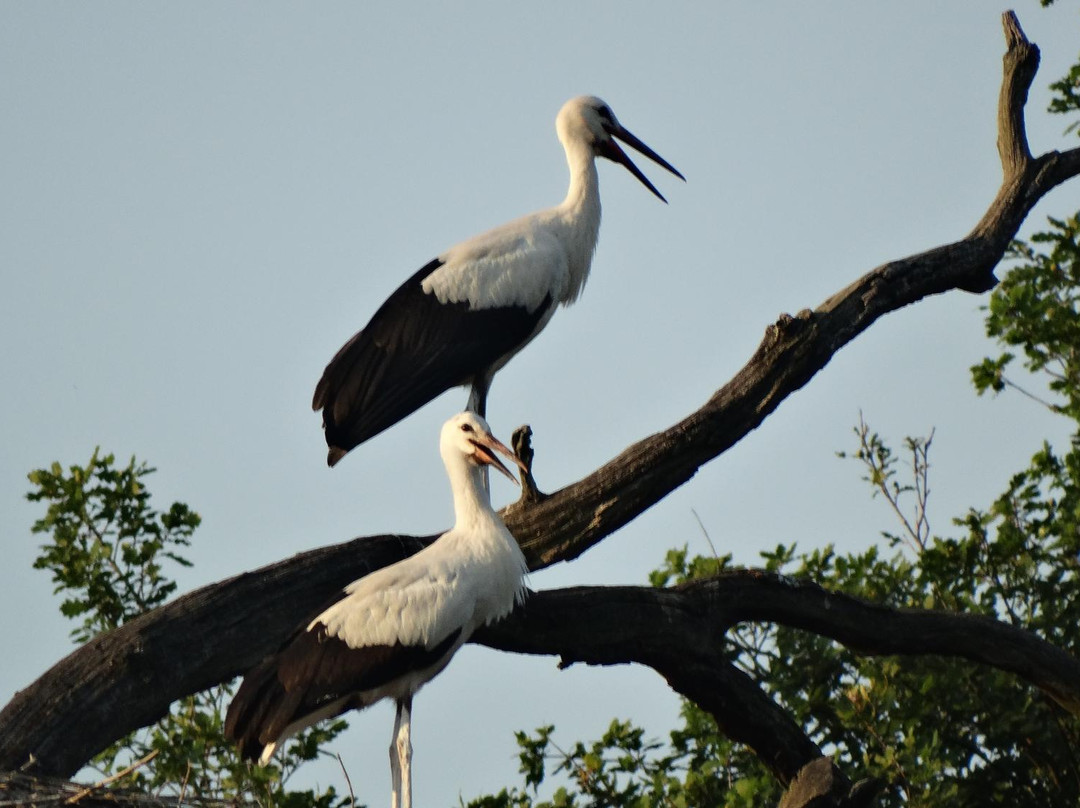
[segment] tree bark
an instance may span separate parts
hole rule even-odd
[[[756,428],[783,400],[808,382],[840,349],[884,315],[931,295],[957,289],[982,293],[995,285],[993,270],[1033,205],[1053,187],[1080,173],[1080,149],[1031,157],[1025,137],[1023,107],[1040,58],[1011,13],[1005,15],[1006,49],[998,122],[1003,184],[982,219],[966,238],[874,269],[815,308],[778,318],[746,365],[699,409],[668,429],[640,441],[585,478],[550,495],[532,495],[507,508],[503,516],[535,569],[577,557],[690,479],[698,469]],[[1075,711],[1077,703],[1075,662],[1027,635],[1012,633],[993,621],[949,615],[900,612],[845,599],[835,613],[839,596],[763,576],[750,576],[673,590],[606,590],[542,593],[506,624],[481,635],[499,648],[516,646],[597,664],[636,661],[656,667],[674,687],[709,709],[728,732],[751,745],[786,784],[822,753],[759,688],[722,658],[723,632],[735,619],[771,620],[826,634],[867,653],[948,653],[1004,668],[1025,677]],[[264,568],[199,589],[84,645],[15,697],[0,713],[0,768],[17,769],[33,757],[37,774],[71,776],[95,753],[132,730],[159,719],[175,699],[233,678],[273,651],[294,628],[347,582],[415,552],[434,537],[378,536],[311,551]],[[622,632],[663,625],[672,638],[651,656],[637,660],[633,648],[642,638],[625,636],[622,643],[596,633],[573,645],[579,619],[558,623],[558,603],[587,596],[612,619],[623,598],[639,599],[643,623],[623,620]],[[721,594],[742,587],[768,593],[755,616],[741,611]],[[684,632],[704,620],[710,647]],[[966,646],[952,630],[961,625],[971,635]],[[1007,649],[991,645],[1005,637]]]

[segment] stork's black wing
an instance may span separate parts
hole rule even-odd
[[[434,294],[425,294],[420,283],[443,263],[437,258],[418,271],[386,300],[367,325],[340,349],[325,369],[313,395],[313,409],[322,410],[329,465],[333,465],[351,449],[398,422],[446,390],[469,382],[498,363],[501,358],[516,351],[532,334],[553,300],[548,298],[532,313],[522,306],[474,309],[467,303],[441,303]]]
[[[458,628],[432,648],[398,644],[353,648],[339,638],[327,635],[324,625],[320,623],[299,633],[277,654],[268,658],[247,674],[229,706],[224,723],[224,735],[238,744],[244,757],[258,758],[267,744],[279,742],[289,727],[311,721],[313,716],[328,717],[328,707],[335,716],[350,709],[366,707],[371,701],[370,692],[414,671],[423,671],[446,662],[461,632]]]

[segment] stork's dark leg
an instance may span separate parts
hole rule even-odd
[[[474,377],[466,409],[473,412],[486,419],[486,400],[492,379],[492,374],[485,372]],[[490,492],[490,479],[488,466],[484,466],[482,470],[482,477],[485,491]]]
[[[492,379],[491,374],[484,372],[475,377],[472,384],[466,409],[473,412],[486,419],[486,400]]]

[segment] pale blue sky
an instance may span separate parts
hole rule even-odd
[[[435,444],[440,423],[464,405],[465,391],[453,391],[327,470],[319,418],[309,410],[310,395],[326,361],[404,278],[454,241],[563,198],[567,174],[552,122],[564,99],[587,92],[605,98],[624,124],[687,175],[685,186],[643,159],[640,164],[671,202],[663,206],[617,165],[600,166],[605,223],[585,295],[497,377],[489,401],[490,423],[502,439],[523,421],[534,427],[540,487],[559,488],[697,407],[744,363],[775,316],[813,306],[882,261],[962,237],[980,217],[999,184],[994,122],[1003,47],[998,7],[972,0],[952,3],[574,4],[0,4],[0,335],[1,521],[7,557],[0,578],[8,656],[0,672],[0,702],[71,649],[46,574],[29,569],[38,544],[28,531],[41,509],[23,501],[28,470],[54,461],[84,463],[96,444],[124,458],[134,453],[160,470],[150,481],[159,507],[182,499],[205,518],[180,579],[185,590],[318,546],[381,531],[432,533],[450,525],[450,499]],[[989,351],[978,310],[986,299],[954,292],[888,317],[849,347],[759,429],[662,504],[579,560],[533,576],[534,588],[593,583],[641,583],[672,545],[708,553],[694,510],[717,546],[747,564],[778,542],[860,548],[892,525],[882,503],[870,501],[856,467],[839,461],[859,412],[894,441],[936,427],[931,518],[938,532],[969,505],[986,504],[1044,437],[1060,437],[1062,429],[1020,398],[976,399],[966,369]],[[613,716],[635,716],[658,735],[675,723],[676,700],[656,674],[632,669],[555,671],[555,660],[518,658],[469,647],[415,702],[416,801],[445,806],[517,780],[513,731],[555,722],[564,741],[599,734]],[[1044,11],[1032,0],[1017,6],[1022,25],[1044,54],[1028,116],[1033,149],[1062,148],[1064,121],[1045,115],[1046,87],[1077,56],[1077,15],[1068,2]],[[360,717],[338,746],[362,802],[385,802],[391,711],[379,707]],[[1040,204],[1027,227],[1080,206],[1075,182]],[[343,786],[335,765],[311,775]],[[515,493],[496,479],[497,503]]]

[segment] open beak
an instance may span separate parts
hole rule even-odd
[[[511,460],[525,472],[525,466],[517,456],[511,450],[489,433],[478,432],[475,437],[471,438],[471,442],[475,449],[474,457],[482,464],[492,466],[501,472],[516,484],[519,484],[518,480],[510,470],[501,461],[493,452],[499,452]]]
[[[599,153],[603,156],[626,167],[634,176],[662,201],[667,202],[665,198],[631,160],[614,139],[617,138],[684,181],[685,177],[680,172],[634,135],[617,123],[610,127],[604,127],[610,137],[601,144]]]

